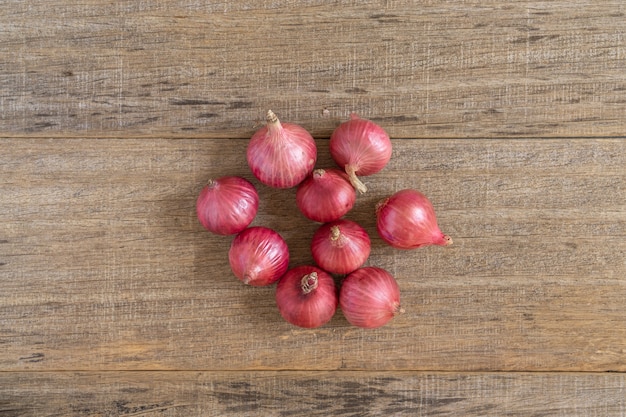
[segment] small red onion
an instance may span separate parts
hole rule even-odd
[[[398,314],[404,312],[400,304],[400,290],[394,277],[384,269],[376,267],[363,267],[353,272],[344,279],[340,292],[340,307],[348,322],[355,326],[366,328],[374,328],[383,326]]]
[[[345,219],[340,219],[335,221],[323,224],[318,229],[313,236],[311,244],[311,249],[314,260],[321,268],[329,272],[339,274],[347,274],[355,270],[363,265],[369,256],[371,248],[370,239],[365,229],[355,222]]]
[[[316,169],[298,186],[296,194],[296,204],[305,217],[311,220],[323,223],[332,221],[340,218],[350,211],[354,205],[356,200],[356,193],[353,187],[348,180],[347,176],[344,172],[334,168],[327,169]]]
[[[288,247],[284,239],[275,231],[266,227],[258,226],[245,229],[233,239],[229,252],[229,260],[231,268],[236,277],[245,283],[254,286],[263,286],[270,285],[278,280],[287,270],[289,262],[289,254]]]
[[[452,238],[442,233],[438,226],[433,206],[426,196],[414,189],[406,189],[397,192],[391,196],[379,202],[376,207],[377,223],[377,231],[381,238],[391,246],[401,249],[412,249],[428,245],[435,245],[446,246],[452,244]]]
[[[315,142],[311,134],[299,125],[290,123],[281,123],[274,113],[270,109],[266,115],[267,125],[255,132],[250,141],[247,150],[247,161],[255,177],[264,184],[276,188],[290,188],[299,184],[313,170],[317,157],[317,150]]]
[[[359,118],[357,114],[352,114],[351,119],[339,125],[330,136],[330,152],[333,159],[340,167],[344,168],[353,186],[361,193],[367,192],[367,188],[357,176],[366,176],[374,174],[382,170],[391,158],[392,152],[392,145],[388,134],[378,125],[372,121]]]
[[[237,233],[246,228],[253,220],[257,213],[259,202],[259,197],[255,188],[250,182],[243,178],[234,176],[226,176],[216,179],[212,179],[203,187],[196,201],[196,213],[201,224],[210,232],[221,235],[229,235]]]
[[[288,322],[299,327],[310,328],[320,327],[330,321],[336,310],[338,303],[337,290],[333,279],[329,274],[314,266],[299,266],[288,271],[279,281],[276,288],[276,302],[281,315]]]

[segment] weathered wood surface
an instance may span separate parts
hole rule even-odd
[[[0,0],[0,391],[0,416],[95,415],[275,415],[626,416],[626,139],[626,4],[622,1],[408,1],[240,0],[221,2],[190,0],[82,2]],[[252,179],[244,160],[245,144],[269,107],[284,120],[302,124],[319,139],[320,166],[330,165],[326,137],[352,111],[377,121],[395,138],[392,162],[381,174],[365,179],[370,190],[348,216],[362,223],[374,238],[370,264],[388,268],[399,280],[405,312],[384,328],[368,331],[350,327],[340,312],[327,326],[316,330],[296,329],[283,321],[274,305],[273,288],[247,288],[233,277],[225,260],[231,238],[214,237],[200,227],[194,212],[195,196],[209,177],[234,173]],[[398,251],[385,246],[375,233],[373,207],[381,197],[406,186],[420,189],[433,200],[442,229],[455,238],[453,247]],[[262,202],[256,223],[277,228],[289,242],[293,265],[312,262],[308,243],[316,227],[295,210],[294,190],[278,191],[259,186]]]
[[[3,417],[88,416],[189,416],[219,417],[236,415],[255,416],[412,416],[483,417],[487,415],[519,417],[536,416],[596,416],[609,417],[626,415],[626,378],[623,374],[537,373],[505,373],[486,374],[375,372],[267,372],[146,372],[17,373],[9,376],[0,372],[0,413]]]
[[[563,0],[546,2],[490,0],[476,1],[340,1],[305,0],[204,2],[198,0],[82,2],[3,0],[0,6],[0,134],[33,136],[92,136],[167,135],[211,137],[248,137],[257,119],[270,107],[287,120],[303,124],[318,137],[328,136],[336,122],[354,111],[383,123],[394,137],[415,137],[623,136],[626,129],[626,4],[622,1]]]
[[[246,140],[28,140],[1,140],[0,258],[3,286],[0,301],[1,368],[5,370],[249,370],[253,369],[350,370],[626,371],[626,257],[626,171],[626,141],[610,139],[584,140],[395,140],[392,162],[382,173],[366,178],[370,190],[347,217],[359,221],[372,236],[373,250],[368,263],[389,269],[398,279],[406,312],[382,329],[369,331],[351,328],[339,312],[328,326],[315,330],[298,330],[282,320],[275,307],[274,288],[253,288],[242,285],[230,272],[226,255],[231,238],[214,236],[203,230],[195,216],[195,198],[207,178],[225,174],[241,174],[257,184],[263,203],[253,224],[270,226],[283,234],[291,248],[292,266],[312,262],[308,244],[317,224],[306,220],[296,209],[293,190],[272,190],[253,179],[244,159]],[[408,187],[420,189],[433,200],[442,229],[453,237],[455,245],[400,252],[387,246],[375,235],[374,203],[394,191]],[[328,141],[319,140],[320,166],[329,166]]]

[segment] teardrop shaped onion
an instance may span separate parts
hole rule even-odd
[[[427,197],[418,191],[411,189],[404,189],[379,202],[376,207],[377,225],[377,232],[383,240],[393,247],[401,249],[412,249],[429,245],[447,246],[452,244],[452,239],[443,233],[439,228],[433,206]]]

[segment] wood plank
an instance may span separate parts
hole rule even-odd
[[[327,137],[338,122],[354,111],[385,124],[393,138],[437,137],[622,136],[626,127],[626,18],[626,4],[621,1],[562,0],[548,2],[504,0],[429,2],[396,1],[380,2],[310,0],[202,2],[193,0],[149,2],[136,0],[120,2],[82,1],[73,5],[61,0],[36,2],[4,1],[0,25],[0,134],[6,136],[117,136],[248,137],[268,107],[284,119],[302,124],[319,138]]]
[[[0,373],[0,416],[106,416],[113,415],[136,416],[283,416],[300,415],[323,416],[482,416],[623,416],[626,412],[626,376],[622,374],[539,373],[475,374],[470,373],[336,372],[127,372],[81,373],[65,372],[37,373]]]
[[[0,139],[0,258],[0,368],[6,370],[248,370],[252,369],[313,370],[515,370],[626,371],[626,257],[626,142],[621,140],[395,140],[392,161],[381,173],[365,179],[370,189],[347,216],[362,223],[372,237],[373,249],[368,264],[388,268],[398,279],[406,313],[381,329],[369,331],[353,328],[339,312],[327,326],[316,330],[297,329],[281,319],[274,304],[274,288],[247,288],[233,277],[226,259],[230,238],[213,236],[202,229],[195,217],[195,197],[206,180],[222,174],[242,175],[257,184],[262,202],[255,224],[276,228],[287,240],[294,265],[313,262],[307,245],[317,225],[304,219],[294,206],[294,190],[272,190],[252,179],[244,157],[246,140]],[[433,200],[442,229],[455,238],[453,247],[400,251],[390,248],[376,236],[373,209],[376,202],[393,191],[410,186],[421,190]],[[331,166],[327,141],[321,140],[319,166]]]

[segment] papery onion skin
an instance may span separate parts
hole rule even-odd
[[[233,274],[246,284],[254,286],[265,286],[270,285],[279,280],[283,274],[287,271],[290,257],[287,244],[277,231],[262,226],[248,227],[233,239],[229,252],[229,261]]]
[[[413,249],[430,245],[448,246],[452,244],[452,239],[441,231],[438,225],[434,209],[431,202],[424,194],[412,189],[404,189],[379,202],[376,207],[377,225],[377,231],[380,237],[391,246],[400,249]]]
[[[351,185],[345,172],[335,168],[315,169],[303,182],[299,184],[296,193],[296,204],[304,216],[311,220],[323,223],[337,220],[349,212],[354,206],[356,199],[356,193],[354,187]]]
[[[400,291],[396,280],[388,271],[377,267],[363,267],[349,274],[343,281],[340,292],[340,307],[344,315],[350,324],[363,328],[377,328],[385,325],[396,315],[404,312],[400,304]]]
[[[353,186],[361,193],[365,193],[367,188],[357,176],[366,176],[374,174],[382,170],[390,160],[392,153],[392,145],[389,137],[383,128],[370,120],[362,119],[357,115],[353,113],[350,120],[342,123],[332,132],[330,139],[330,152],[333,159],[348,175]]]
[[[247,160],[253,174],[259,181],[268,186],[276,188],[289,188],[294,187],[304,180],[313,169],[317,159],[317,149],[314,139],[308,131],[299,125],[291,123],[281,123],[274,113],[270,109],[266,117],[267,121],[266,125],[255,132],[251,138],[247,148]]]
[[[246,228],[254,219],[257,213],[259,204],[259,197],[254,185],[244,178],[233,176],[226,176],[209,180],[200,192],[196,202],[196,212],[198,219],[205,229],[219,235],[230,235],[238,233]]]
[[[279,281],[276,288],[276,301],[280,314],[285,320],[294,325],[305,328],[317,328],[329,322],[335,313],[338,303],[337,289],[333,279],[328,273],[314,266],[299,266],[288,271]]]
[[[357,223],[353,221],[345,219],[340,219],[335,221],[323,224],[316,231],[313,236],[311,243],[311,250],[315,263],[326,271],[337,274],[347,274],[352,272],[363,265],[369,257],[371,248],[371,242],[366,230]]]

